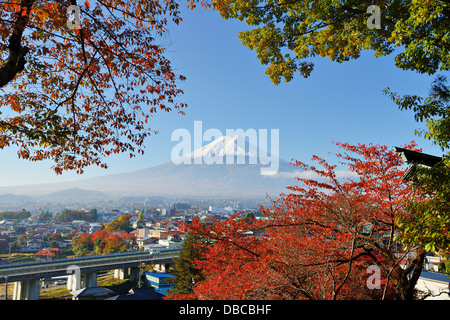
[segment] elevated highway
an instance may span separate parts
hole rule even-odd
[[[59,276],[68,275],[68,290],[75,290],[80,289],[82,282],[84,287],[96,286],[97,271],[111,270],[115,270],[116,277],[122,278],[126,275],[128,270],[131,270],[130,277],[132,278],[137,276],[136,271],[140,264],[144,263],[146,264],[165,265],[173,263],[174,259],[178,257],[179,250],[164,250],[159,252],[152,252],[148,251],[84,257],[49,261],[4,265],[0,266],[0,283],[11,282],[15,283],[13,295],[13,300],[35,300],[39,299],[39,279]]]

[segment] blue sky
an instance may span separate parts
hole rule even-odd
[[[203,122],[203,129],[216,128],[225,133],[225,129],[279,129],[280,139],[280,157],[286,160],[296,159],[308,163],[312,155],[327,157],[329,152],[337,151],[331,141],[355,143],[372,143],[398,146],[414,140],[423,148],[424,152],[441,155],[440,149],[424,139],[414,135],[414,130],[423,126],[414,121],[412,112],[398,110],[391,100],[382,94],[382,90],[387,87],[402,94],[413,93],[426,96],[433,77],[395,68],[394,56],[374,58],[372,52],[364,52],[358,60],[338,64],[326,58],[314,58],[315,69],[308,79],[298,76],[291,82],[274,86],[264,73],[265,67],[260,64],[254,52],[241,45],[237,32],[247,29],[245,24],[233,20],[225,21],[217,13],[199,8],[193,11],[183,8],[183,22],[178,26],[170,28],[170,34],[165,41],[168,45],[167,53],[177,73],[185,75],[188,80],[180,85],[186,93],[178,99],[189,104],[184,116],[175,112],[159,113],[152,119],[152,128],[160,133],[147,139],[145,154],[132,159],[126,154],[107,158],[108,170],[93,167],[87,168],[84,174],[66,173],[57,177],[51,169],[52,162],[36,163],[18,159],[14,149],[0,150],[0,186],[28,184],[85,179],[96,176],[133,171],[146,168],[170,161],[171,150],[178,143],[170,140],[172,132],[181,127],[193,132],[194,121],[199,120]]]

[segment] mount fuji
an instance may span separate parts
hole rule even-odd
[[[235,157],[236,158],[242,157],[249,163],[257,164],[258,160],[257,147],[246,140],[240,139],[239,136],[221,136],[210,143],[180,158],[181,161],[192,160],[192,163],[204,162],[209,164],[214,163],[214,160],[226,160],[220,162],[227,163],[226,158],[231,156],[234,164]]]
[[[222,136],[208,144],[189,153],[175,158],[171,155],[173,160],[153,167],[127,173],[113,174],[79,181],[8,187],[0,187],[0,194],[9,193],[32,196],[40,196],[69,189],[90,190],[113,196],[155,196],[178,197],[222,197],[261,198],[267,196],[277,196],[283,192],[288,192],[287,187],[293,185],[297,182],[294,178],[299,172],[286,161],[277,158],[277,172],[267,172],[267,168],[272,166],[274,158],[268,155],[266,151],[258,148],[247,141],[236,136]],[[272,163],[268,164],[270,158]]]

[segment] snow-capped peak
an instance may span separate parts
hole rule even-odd
[[[226,159],[230,161],[235,161],[235,157],[237,157],[237,163],[242,163],[256,164],[258,159],[258,152],[257,147],[248,142],[246,142],[244,137],[240,137],[236,135],[234,136],[222,136],[214,140],[208,144],[182,157],[184,159],[192,159],[194,163],[201,163],[199,160],[203,161],[208,164],[213,163],[221,163],[221,160],[225,159],[223,163],[228,162]]]

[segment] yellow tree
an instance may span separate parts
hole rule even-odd
[[[450,70],[450,40],[448,36],[450,12],[449,0],[388,0],[384,1],[360,0],[293,0],[189,0],[190,6],[194,7],[198,2],[207,7],[212,6],[225,19],[234,19],[243,21],[249,26],[249,30],[242,31],[239,36],[243,45],[255,51],[261,64],[267,65],[266,73],[275,84],[279,84],[282,79],[289,81],[293,79],[297,72],[308,78],[315,65],[307,60],[316,56],[327,57],[339,63],[360,57],[362,51],[369,50],[377,57],[394,53],[397,67],[422,73],[433,74],[439,70]]]

